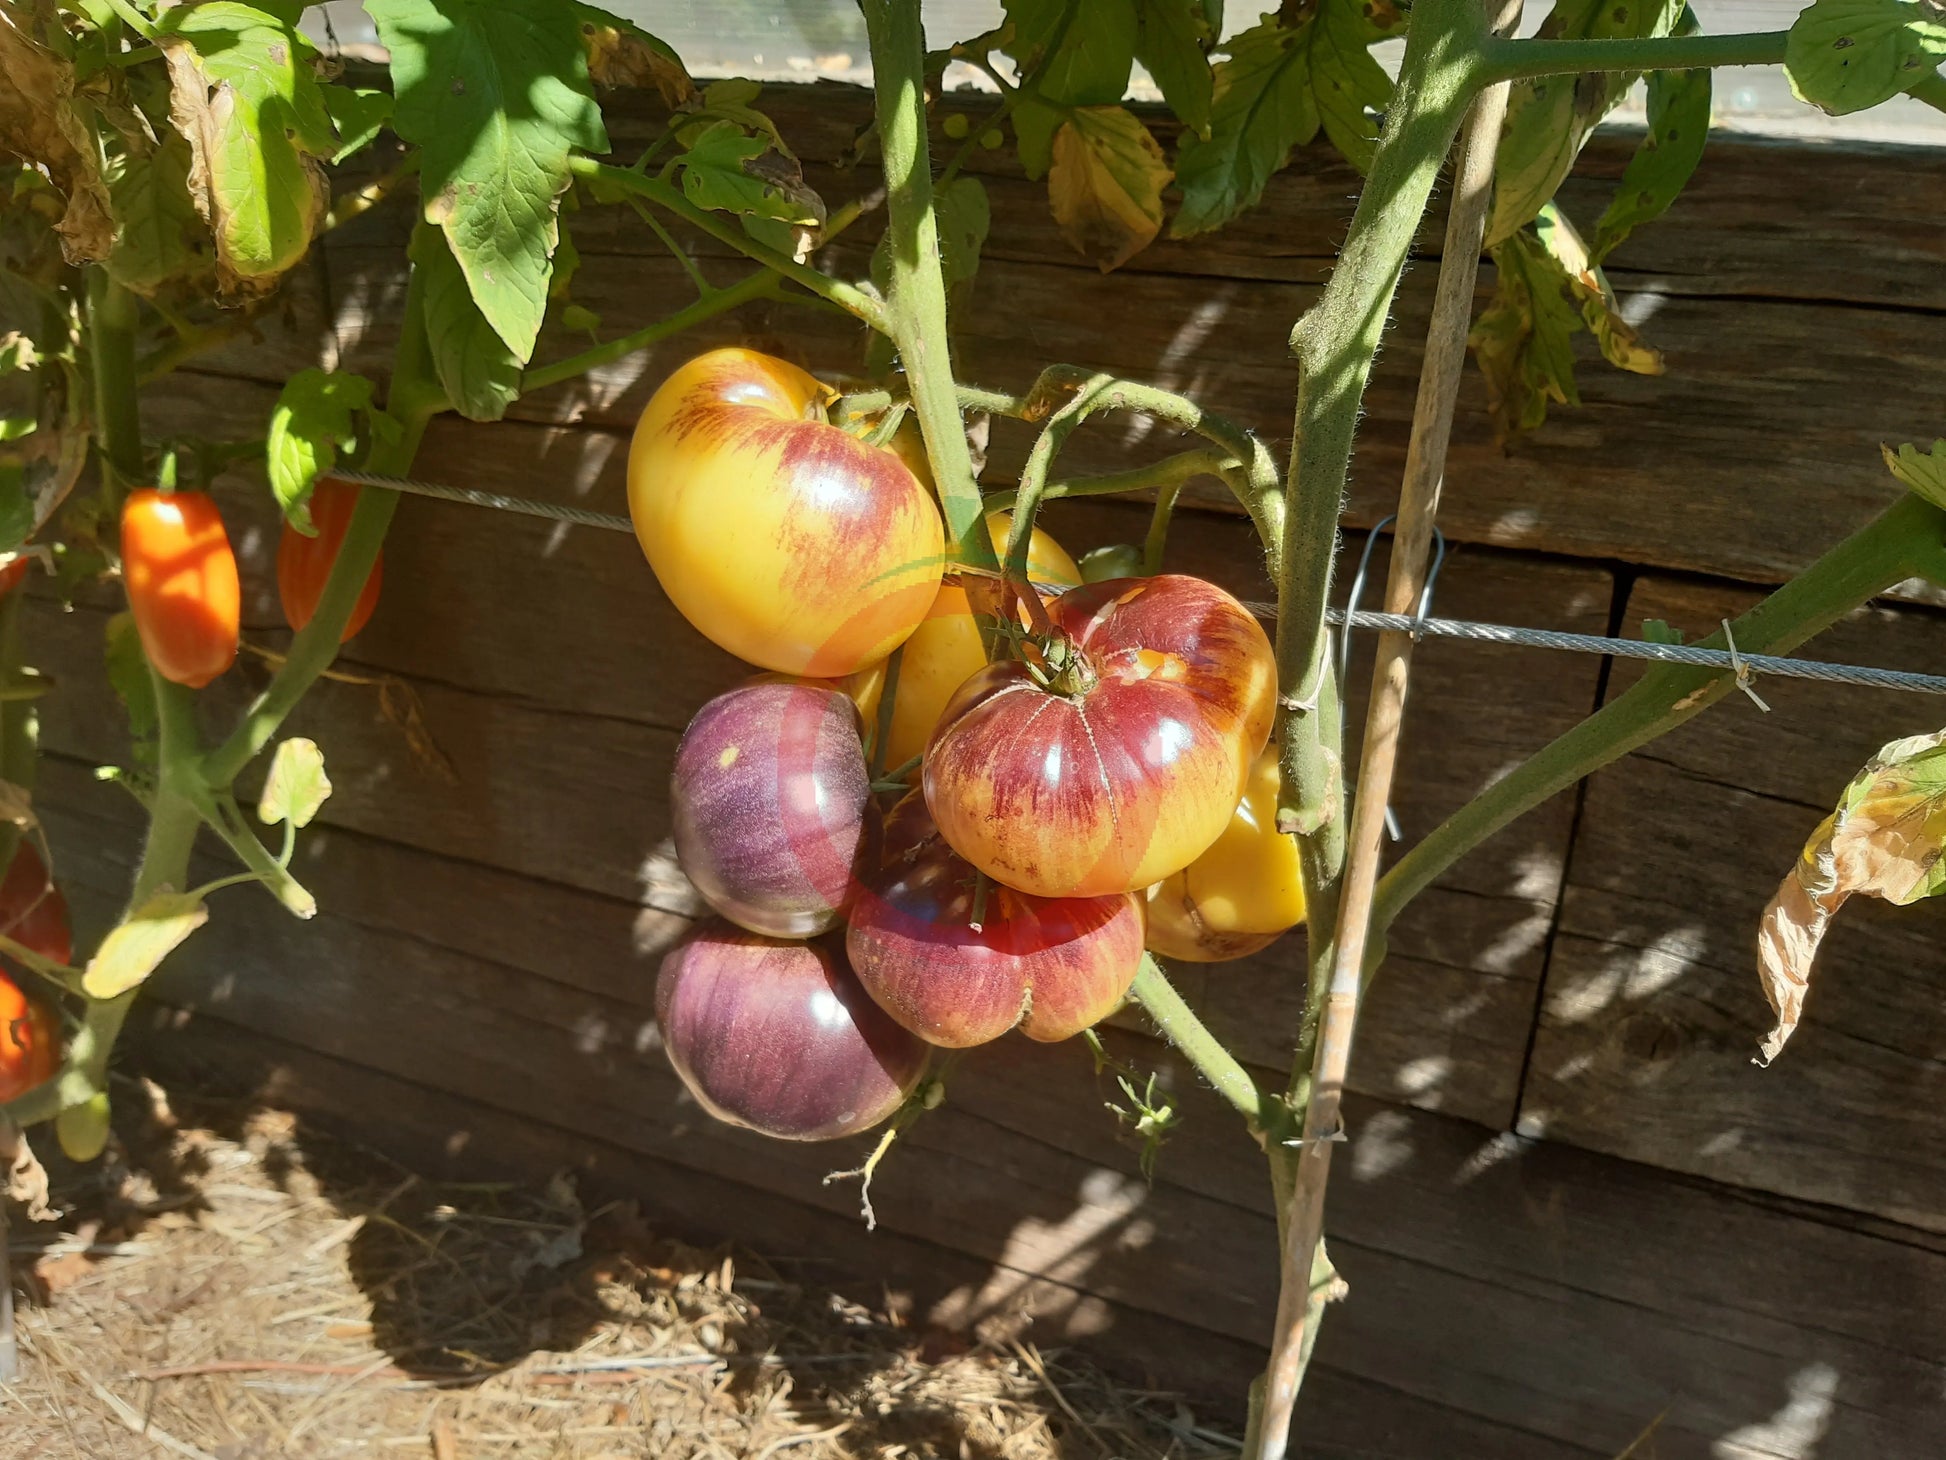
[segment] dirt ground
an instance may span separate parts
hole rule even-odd
[[[737,1249],[699,1250],[651,1233],[628,1203],[588,1209],[564,1179],[539,1188],[437,1184],[303,1127],[288,1113],[165,1093],[146,1081],[118,1090],[121,1136],[107,1160],[79,1170],[49,1159],[56,1219],[32,1223],[11,1212],[19,1380],[0,1387],[0,1460],[306,1460],[311,1457],[729,1460],[1048,1460],[1065,1456],[1164,1460],[1236,1453],[1237,1440],[1205,1428],[1174,1398],[1124,1387],[1072,1356],[1004,1341],[992,1347],[912,1326],[896,1311],[860,1306]]]

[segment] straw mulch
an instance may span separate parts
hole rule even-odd
[[[12,1224],[20,1379],[0,1389],[0,1460],[298,1460],[303,1457],[727,1460],[1049,1460],[1067,1456],[1183,1460],[1235,1452],[1236,1442],[1204,1428],[1174,1398],[1126,1388],[1074,1358],[999,1338],[990,1346],[915,1327],[896,1311],[876,1311],[799,1281],[742,1251],[695,1249],[650,1233],[627,1203],[589,1210],[562,1179],[538,1188],[437,1185],[301,1128],[287,1113],[205,1103],[172,1115],[160,1090],[147,1084],[122,1091],[122,1108],[148,1106],[116,1156],[85,1171],[53,1169],[59,1221]]]

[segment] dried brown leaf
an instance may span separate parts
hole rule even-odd
[[[10,1120],[0,1118],[0,1168],[5,1174],[4,1185],[0,1185],[0,1195],[20,1205],[31,1221],[50,1220],[58,1214],[50,1207],[48,1176],[32,1149],[24,1132]]]
[[[66,198],[65,211],[56,226],[69,264],[98,261],[106,257],[114,245],[116,228],[106,181],[101,172],[99,148],[75,102],[75,75],[72,65],[33,37],[18,6],[0,1],[0,74],[7,81],[0,89],[0,148],[42,169]]]
[[[1105,273],[1123,264],[1153,241],[1163,222],[1162,191],[1174,176],[1159,145],[1139,119],[1120,106],[1077,107],[1055,135],[1048,181],[1053,213],[1065,239]]]

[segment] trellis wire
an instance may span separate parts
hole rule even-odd
[[[1441,638],[1602,655],[1730,671],[1748,693],[1750,678],[1757,675],[1946,695],[1946,676],[1742,652],[1733,647],[1720,649],[1423,616],[1418,616],[1362,610],[1328,610],[1327,619],[1333,626],[1404,632],[1419,638]],[[614,531],[634,532],[629,518],[577,507],[347,469],[334,469],[324,475],[351,485],[368,485],[436,499]]]

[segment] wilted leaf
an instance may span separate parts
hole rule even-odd
[[[1940,857],[1946,838],[1946,733],[1942,732],[1895,741],[1882,748],[1844,790],[1833,814],[1819,825],[1762,917],[1758,935],[1759,976],[1778,1023],[1762,1045],[1761,1062],[1774,1059],[1799,1023],[1816,952],[1832,918],[1852,895],[1875,896],[1901,906],[1938,894],[1946,885],[1946,864]]]
[[[1934,442],[1929,452],[1923,454],[1915,444],[1906,443],[1895,454],[1890,447],[1881,446],[1886,465],[1893,475],[1910,489],[1937,507],[1946,508],[1946,438]]]
[[[1053,214],[1066,240],[1105,273],[1125,262],[1153,240],[1163,224],[1162,192],[1172,175],[1162,150],[1145,126],[1123,107],[1077,107],[1055,137],[1049,183]]]
[[[151,773],[156,769],[158,714],[153,682],[132,615],[125,611],[111,617],[105,627],[105,663],[108,680],[123,704],[129,720],[132,756],[137,766]]]
[[[180,134],[168,132],[157,147],[144,156],[125,155],[117,165],[110,185],[120,232],[105,265],[112,276],[125,287],[147,296],[169,281],[196,269],[206,259],[209,235],[200,218],[188,184],[192,160],[190,144]]]
[[[272,490],[287,519],[301,532],[313,533],[307,502],[316,477],[334,467],[340,448],[350,446],[356,438],[356,415],[372,406],[374,383],[360,375],[307,368],[288,378],[273,409],[266,441],[266,464]]]
[[[690,101],[697,91],[676,51],[631,21],[590,5],[576,5],[591,78],[596,85],[611,87],[653,87],[671,109]]]
[[[1201,0],[1138,0],[1135,58],[1146,68],[1177,118],[1197,136],[1209,135],[1214,78],[1206,49],[1212,38]]]
[[[568,185],[570,151],[605,153],[608,141],[592,91],[577,9],[554,0],[367,0],[366,6],[388,50],[396,100],[392,124],[401,137],[420,146],[424,217],[442,229],[479,311],[520,364],[529,360],[545,313],[558,198]]]
[[[1602,269],[1593,263],[1583,241],[1566,217],[1550,203],[1535,220],[1535,233],[1541,244],[1567,278],[1572,294],[1579,304],[1584,323],[1595,337],[1609,363],[1634,374],[1662,375],[1665,367],[1661,353],[1645,343],[1621,314],[1619,302]]]
[[[331,158],[332,165],[338,165],[371,143],[389,120],[393,109],[393,98],[389,92],[330,84],[322,89],[325,105],[337,134],[337,146]]]
[[[522,365],[479,308],[441,231],[427,223],[415,228],[408,254],[413,267],[422,271],[425,324],[435,373],[454,408],[470,419],[484,421],[498,420],[519,393]]]
[[[167,9],[158,20],[158,41],[170,67],[170,120],[191,146],[188,191],[215,238],[220,277],[229,285],[272,280],[303,257],[327,200],[322,163],[337,147],[313,64],[316,50],[288,24],[264,10],[227,0]]]
[[[47,1173],[32,1150],[24,1133],[9,1122],[0,1121],[0,1197],[18,1204],[29,1221],[51,1221],[57,1214],[49,1205],[50,1189]]]
[[[977,178],[961,175],[936,192],[934,202],[938,226],[941,266],[945,284],[949,290],[968,282],[976,275],[990,225],[990,205],[985,187]]]
[[[55,1117],[55,1128],[57,1140],[64,1154],[72,1161],[82,1162],[92,1161],[101,1154],[106,1145],[110,1130],[110,1098],[106,1092],[97,1092],[84,1102],[61,1110]]]
[[[1606,72],[1569,76],[1550,76],[1516,82],[1511,89],[1508,114],[1497,153],[1494,203],[1485,235],[1489,247],[1504,241],[1537,216],[1572,167],[1588,136],[1633,85],[1639,73]],[[1669,35],[1684,9],[1684,0],[1561,0],[1550,12],[1537,34],[1551,38],[1636,38]]]
[[[169,954],[209,919],[204,900],[194,894],[163,892],[150,897],[107,934],[83,974],[83,991],[93,999],[111,999],[142,985]]]
[[[1705,69],[1682,71],[1656,71],[1648,78],[1647,131],[1626,168],[1615,195],[1597,225],[1591,252],[1598,264],[1637,227],[1661,215],[1682,191],[1703,155],[1710,125],[1712,98],[1711,72]]]
[[[1835,116],[1876,106],[1914,85],[1946,60],[1946,13],[1937,5],[1899,0],[1816,0],[1792,23],[1786,50],[1786,67],[1794,91],[1800,98]]]
[[[74,100],[75,74],[71,64],[30,34],[31,17],[11,4],[0,4],[0,78],[0,149],[44,170],[67,202],[56,227],[67,262],[77,264],[105,259],[114,243],[115,225],[108,186],[101,172],[99,146]]]
[[[1287,163],[1292,148],[1312,141],[1321,127],[1343,156],[1362,171],[1369,167],[1377,141],[1377,113],[1388,103],[1393,85],[1368,48],[1385,33],[1368,18],[1358,0],[1319,0],[1295,26],[1285,27],[1273,16],[1227,42],[1228,58],[1217,65],[1209,137],[1184,136],[1175,165],[1184,200],[1170,231],[1179,239],[1210,231],[1257,204],[1270,177]]]
[[[1137,0],[1006,0],[1005,10],[1014,32],[1008,50],[1028,88],[1050,101],[1065,105],[1111,105],[1124,99],[1134,60],[1137,35]]]
[[[797,160],[777,154],[766,138],[749,136],[735,123],[719,119],[687,138],[688,150],[680,157],[683,192],[690,202],[705,209],[770,218],[787,224],[812,227],[823,224],[826,212],[821,201],[804,183]]]
[[[260,799],[258,813],[261,821],[269,826],[288,821],[297,830],[308,825],[333,789],[324,768],[322,752],[312,740],[295,736],[280,743],[275,752]]]

